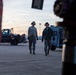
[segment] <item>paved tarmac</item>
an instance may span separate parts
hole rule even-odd
[[[36,54],[34,55],[29,53],[28,47],[28,43],[26,44],[20,44],[16,46],[12,46],[9,44],[1,44],[0,47],[0,75],[61,75],[62,67],[62,50],[57,48],[55,51],[51,51],[50,49],[50,54],[47,56],[45,56],[44,52],[43,43],[41,41],[37,41],[36,48]]]

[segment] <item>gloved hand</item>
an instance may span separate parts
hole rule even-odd
[[[29,41],[29,36],[28,39]]]
[[[53,40],[55,40],[55,37],[53,37]]]
[[[37,39],[38,41],[38,36]]]
[[[43,43],[43,38],[42,41]]]

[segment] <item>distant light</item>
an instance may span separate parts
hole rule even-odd
[[[38,9],[42,10],[43,8],[43,4],[44,0],[32,0],[32,8]]]

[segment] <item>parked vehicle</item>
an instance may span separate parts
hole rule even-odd
[[[51,41],[52,45],[51,49],[54,50],[57,48],[62,48],[63,44],[63,38],[64,40],[63,33],[64,32],[62,27],[58,26],[51,25],[50,27],[53,31],[54,35],[54,40],[52,39]]]
[[[10,43],[12,45],[18,45],[18,43],[23,43],[26,39],[25,40],[25,35],[23,34],[24,35],[17,34],[13,34],[11,29],[3,29],[2,32],[2,36],[1,43]]]

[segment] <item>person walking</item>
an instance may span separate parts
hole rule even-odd
[[[36,40],[38,40],[37,29],[35,26],[36,24],[34,20],[31,24],[32,26],[31,25],[28,29],[28,34],[29,46],[30,53],[31,55],[33,50],[33,54],[35,54],[35,50],[36,46],[35,47],[36,43]]]
[[[49,23],[47,22],[45,23],[45,27],[42,33],[42,43],[44,39],[44,47],[45,55],[46,57],[49,53],[49,51],[51,47],[51,39],[53,35],[53,31],[52,30],[49,26]]]

